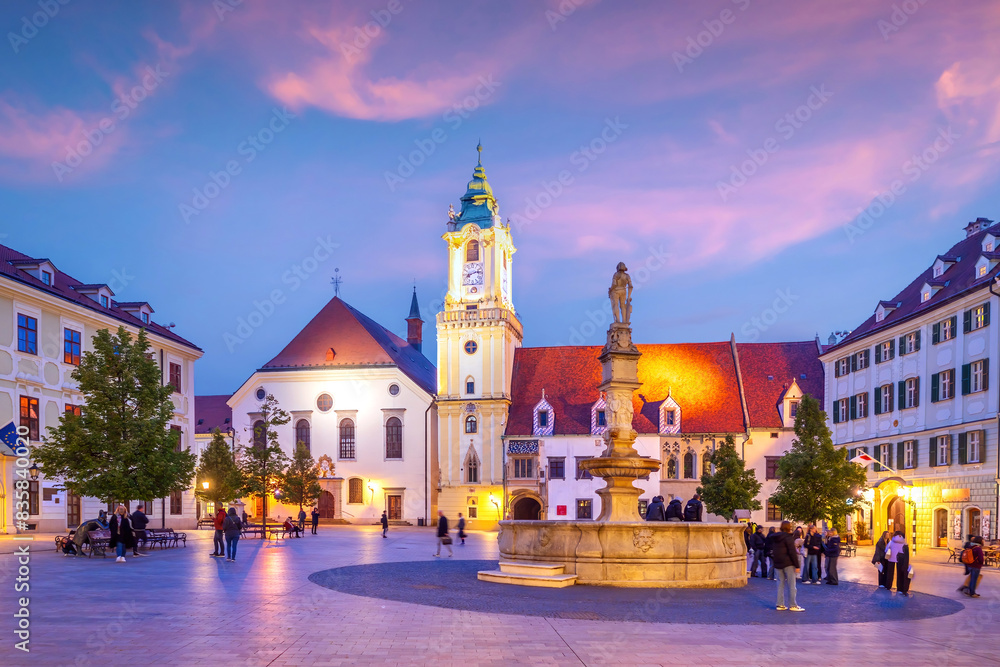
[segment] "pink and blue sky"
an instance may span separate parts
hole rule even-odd
[[[444,287],[446,210],[464,193],[481,139],[487,177],[515,231],[514,296],[529,345],[602,344],[604,324],[594,328],[615,263],[625,260],[640,286],[634,297],[635,338],[642,343],[721,340],[799,340],[854,327],[962,236],[961,226],[979,216],[998,219],[1000,133],[1000,7],[994,2],[769,2],[742,0],[682,3],[575,0],[509,3],[427,1],[84,3],[9,1],[0,8],[0,159],[1,243],[44,258],[83,281],[112,283],[120,301],[149,300],[161,320],[206,350],[196,375],[198,393],[228,393],[276,353],[334,295],[329,279],[339,267],[344,299],[401,335],[415,279],[425,321],[425,352],[434,361],[433,321]],[[884,208],[877,198],[899,180],[903,192]],[[263,309],[248,337],[238,322]]]

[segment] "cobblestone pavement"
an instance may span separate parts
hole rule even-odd
[[[973,600],[954,592],[963,574],[959,566],[942,564],[938,550],[920,554],[915,562],[914,599],[892,598],[882,620],[857,623],[852,606],[841,599],[855,590],[863,607],[874,571],[864,554],[840,560],[841,581],[862,582],[864,586],[800,587],[806,612],[783,624],[772,624],[759,608],[747,608],[744,624],[696,623],[697,601],[686,598],[673,609],[681,623],[588,620],[589,615],[519,616],[517,596],[497,594],[493,610],[474,611],[348,594],[311,583],[310,575],[335,568],[384,563],[415,562],[431,603],[442,586],[447,587],[479,565],[432,558],[436,540],[431,529],[398,528],[383,540],[378,527],[327,527],[319,535],[278,542],[241,540],[236,564],[210,557],[211,531],[189,531],[188,546],[116,564],[113,559],[64,558],[52,550],[51,541],[34,543],[30,563],[30,593],[14,593],[18,566],[14,554],[0,554],[0,608],[3,612],[0,652],[1,665],[339,665],[372,664],[508,665],[512,664],[745,665],[805,664],[840,665],[949,665],[997,663],[999,654],[1000,574],[991,567],[981,585],[982,598]],[[496,560],[495,533],[471,533],[466,547],[455,545],[455,559]],[[933,618],[892,620],[910,602],[934,602],[933,595],[944,599],[940,604],[965,606],[954,613]],[[20,595],[30,597],[30,655],[16,650],[12,612]],[[726,601],[719,591],[705,596],[705,606],[727,607],[725,618],[739,619],[746,601],[771,582],[751,581],[751,588]],[[632,617],[651,618],[656,592],[645,600],[623,595],[635,605]]]

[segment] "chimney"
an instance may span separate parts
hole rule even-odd
[[[983,217],[979,217],[973,222],[968,223],[964,229],[968,238],[972,236],[980,231],[989,227],[993,224],[993,221]]]
[[[409,315],[406,319],[407,325],[407,342],[419,352],[421,352],[422,344],[422,327],[423,321],[420,316],[416,292],[416,287],[414,286]]]

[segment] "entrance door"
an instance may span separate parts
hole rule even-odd
[[[934,511],[934,534],[937,540],[936,546],[943,547],[947,547],[948,542],[947,538],[948,534],[948,510],[944,508],[939,508]]]
[[[401,511],[401,495],[387,495],[387,514],[389,520],[402,520]]]
[[[262,520],[264,512],[264,501],[263,497],[257,497],[254,499],[255,517]]]
[[[318,504],[319,515],[321,519],[335,519],[334,495],[328,491],[323,491],[320,496]]]
[[[982,536],[982,518],[980,510],[975,508],[970,508],[968,511],[968,528],[967,533],[976,536]]]
[[[887,528],[890,532],[890,537],[894,532],[899,531],[906,535],[905,516],[905,502],[901,499],[895,496],[890,502],[887,509]]]
[[[81,516],[81,498],[68,490],[66,495],[67,509],[67,527],[74,529],[78,527],[82,521]]]
[[[539,502],[533,498],[529,497],[524,497],[516,502],[513,509],[513,516],[514,520],[536,520],[540,519],[541,510],[541,506]]]

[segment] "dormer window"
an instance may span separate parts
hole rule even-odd
[[[542,398],[535,406],[533,412],[533,435],[540,436],[549,436],[554,434],[554,412],[552,407],[545,398],[545,394],[543,389]]]
[[[664,434],[675,434],[681,432],[681,423],[682,413],[681,408],[672,396],[670,391],[660,407],[660,432]]]
[[[540,410],[538,413],[538,418],[539,426],[543,428],[547,427],[549,424],[549,410]]]
[[[985,266],[979,266],[978,269],[977,273],[977,277],[982,277],[986,275],[988,271],[987,267]]]
[[[931,296],[931,292],[929,289],[924,291],[921,294],[921,301],[922,303],[927,301],[930,300]]]
[[[52,285],[52,279],[53,277],[51,271],[41,270],[41,280],[45,285],[50,286]]]
[[[597,425],[600,427],[606,427],[606,414],[604,409],[597,411],[596,417]]]
[[[144,312],[143,313],[141,318],[144,324],[148,325],[149,323],[149,314]]]
[[[996,260],[992,260],[982,255],[978,260],[975,266],[975,275],[977,279],[985,276],[996,266],[997,262]]]
[[[943,265],[941,266],[936,266],[934,267],[933,276],[936,277],[940,277],[943,273]]]
[[[982,240],[982,250],[985,252],[992,252],[995,246],[996,238],[992,233],[987,233]]]
[[[666,410],[666,423],[668,426],[672,426],[676,424],[676,410],[672,409]]]
[[[799,400],[790,401],[789,408],[790,415],[793,419],[797,416],[797,412],[799,404]]]
[[[603,395],[591,406],[591,435],[601,435],[606,431],[607,423],[606,401]]]
[[[102,307],[107,308],[109,307],[109,300],[108,296],[104,295],[100,295],[100,303]]]

